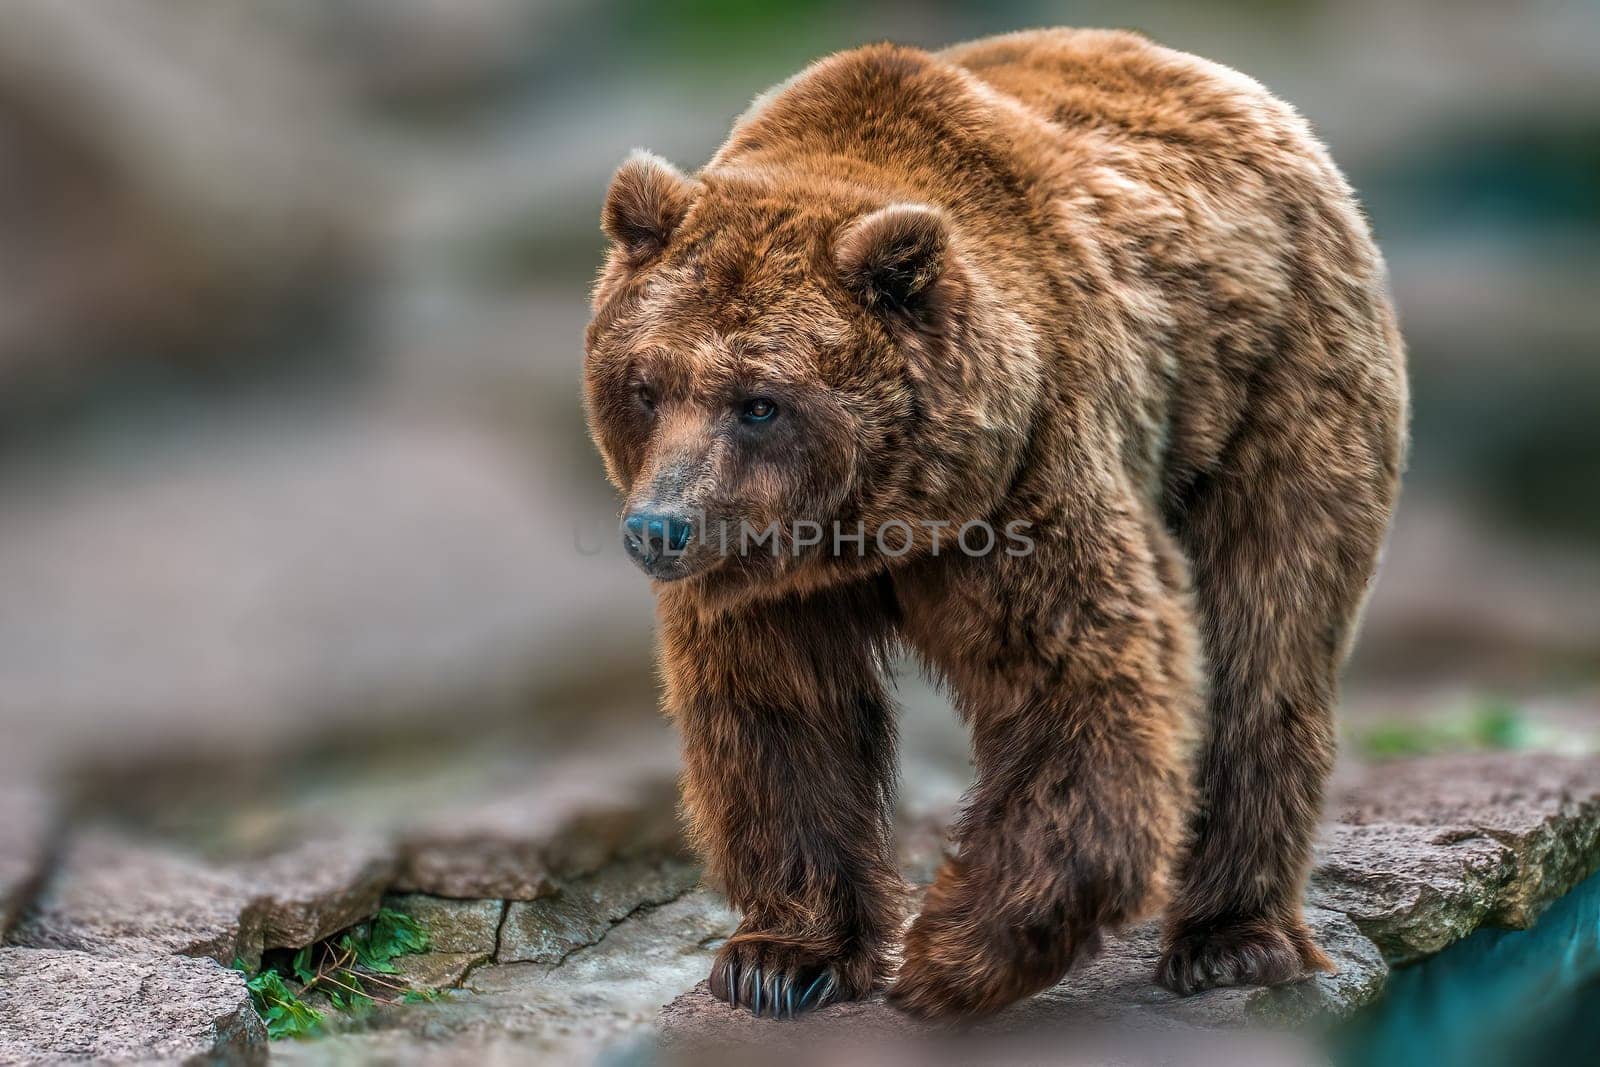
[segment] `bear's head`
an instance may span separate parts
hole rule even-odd
[[[585,386],[589,428],[624,499],[622,536],[630,554],[656,580],[698,579],[708,593],[722,596],[805,586],[917,555],[930,540],[928,525],[986,518],[1021,462],[1036,402],[1039,360],[1033,334],[943,211],[846,181],[750,168],[711,168],[692,179],[652,155],[638,153],[621,166],[605,198],[601,226],[613,244],[594,294],[586,347]]]

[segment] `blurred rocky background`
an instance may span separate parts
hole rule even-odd
[[[1346,687],[1347,752],[1374,757],[1459,748],[1593,749],[1600,726],[1600,10],[1590,3],[1343,0],[925,3],[554,0],[121,0],[117,4],[10,0],[0,10],[0,777],[0,934],[81,951],[94,936],[39,937],[53,898],[18,920],[38,885],[82,863],[189,883],[167,855],[130,859],[129,840],[235,870],[317,841],[383,838],[380,857],[334,845],[352,872],[300,940],[359,914],[348,893],[390,887],[475,899],[540,899],[629,851],[638,827],[600,834],[620,796],[653,813],[669,810],[675,742],[655,716],[649,590],[610,546],[615,505],[583,428],[578,384],[588,287],[602,253],[597,210],[611,169],[636,145],[696,168],[753,96],[823,53],[880,38],[932,46],[1038,24],[1125,26],[1249,72],[1308,115],[1360,192],[1389,261],[1412,361],[1415,448],[1405,499]],[[966,751],[940,700],[906,669],[907,803],[936,811],[959,791]]]

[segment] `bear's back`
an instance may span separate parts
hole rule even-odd
[[[1126,30],[1050,29],[1019,32],[957,45],[935,55],[968,71],[989,87],[1016,100],[1070,134],[1094,131],[1170,164],[1199,163],[1211,170],[1238,162],[1269,173],[1277,163],[1326,162],[1326,156],[1296,112],[1247,75],[1199,57],[1166,48]]]

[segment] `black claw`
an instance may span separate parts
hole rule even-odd
[[[786,983],[785,992],[785,1010],[786,1016],[792,1020],[795,1018],[795,983],[791,982]]]
[[[738,1008],[738,993],[736,963],[730,960],[725,966],[725,979],[727,987],[727,996],[728,1002],[733,1008]]]
[[[754,1015],[759,1018],[762,1012],[762,975],[761,968],[757,967],[754,972],[753,989],[753,1005],[752,1010]]]

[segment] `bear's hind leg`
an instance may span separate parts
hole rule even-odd
[[[1209,724],[1197,780],[1201,798],[1179,890],[1169,909],[1158,982],[1181,994],[1214,986],[1282,983],[1333,968],[1304,925],[1301,903],[1326,781],[1334,763],[1336,678],[1372,574],[1395,495],[1400,452],[1399,396],[1324,394],[1305,386],[1274,391],[1275,402],[1257,404],[1257,421],[1236,438],[1218,476],[1196,487],[1176,525],[1190,558],[1212,677]]]
[[[895,756],[894,714],[881,680],[881,661],[891,622],[876,589],[864,586],[706,614],[668,589],[662,596],[662,636],[668,707],[683,735],[685,755],[684,795],[694,842],[743,919],[715,959],[708,983],[715,996],[760,1016],[785,1017],[870,993],[883,975],[885,949],[897,928],[904,890],[895,866],[891,833]]]

